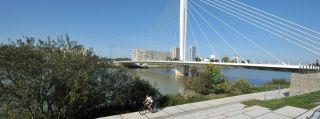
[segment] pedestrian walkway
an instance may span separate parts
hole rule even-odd
[[[221,107],[222,109],[227,108],[228,108],[232,109],[232,105],[233,106],[237,107],[233,109],[243,109],[244,105],[239,103],[241,102],[254,99],[261,100],[279,99],[288,96],[289,89],[281,89],[283,90],[278,90],[262,92],[235,96],[223,98],[211,100],[199,102],[191,103],[180,105],[175,106],[167,107],[163,109],[159,110],[155,113],[148,113],[144,115],[141,115],[137,112],[123,114],[99,118],[102,119],[150,119],[163,118],[184,117],[183,115],[191,114],[200,112],[210,110]],[[244,118],[247,116],[245,115],[241,115],[239,116]],[[238,111],[240,112],[235,112],[235,114],[242,113],[242,112]],[[225,116],[221,115],[221,118],[225,118]],[[228,110],[231,111],[236,111],[234,110]],[[203,117],[198,115],[197,115],[199,117]],[[241,105],[243,106],[238,106]]]
[[[273,111],[267,108],[259,106],[255,106],[247,107],[245,109],[245,105],[240,103],[234,103],[236,104],[232,104],[220,107],[214,108],[207,110],[199,111],[192,113],[188,113],[181,115],[177,116],[173,116],[163,117],[161,118],[174,119],[306,119],[306,117],[311,115],[311,114],[315,109],[320,108],[320,106],[317,107],[309,111],[305,109],[290,106],[286,106],[279,109]]]

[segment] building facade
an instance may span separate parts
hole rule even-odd
[[[190,48],[188,50],[188,60],[191,61],[196,61],[196,47],[194,46],[190,46]]]
[[[169,58],[171,58],[171,53],[169,52],[164,52],[156,50],[152,50],[138,49],[133,49],[132,52],[132,60],[135,61],[165,61]]]
[[[176,47],[177,48],[172,48],[171,51],[171,55],[172,53],[171,57],[172,59],[176,59],[179,60],[180,58],[180,48]]]

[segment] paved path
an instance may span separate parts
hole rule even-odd
[[[155,113],[148,113],[144,115],[141,115],[137,112],[123,114],[99,118],[102,119],[143,119],[164,118],[181,117],[185,117],[182,115],[184,115],[203,112],[214,109],[219,108],[228,108],[232,109],[234,105],[236,108],[234,109],[243,109],[244,105],[239,103],[248,100],[256,99],[259,100],[265,100],[281,98],[287,96],[289,91],[288,89],[283,89],[281,90],[268,91],[264,92],[256,93],[242,95],[223,98],[205,101],[192,103],[168,107],[162,109]],[[239,111],[240,110],[227,110],[230,111],[238,111],[240,112],[234,112],[237,113],[243,113]],[[243,115],[239,117],[243,117],[244,118],[247,116]],[[196,115],[200,117],[199,118],[203,116]],[[221,116],[221,118],[226,118],[222,116]]]
[[[320,108],[320,105],[317,107],[309,111],[305,109],[290,106],[286,106],[279,109],[273,111],[267,108],[259,106],[253,106],[245,108],[245,105],[240,103],[236,103],[234,104],[230,104],[225,106],[214,108],[208,110],[198,111],[193,113],[183,114],[185,115],[173,116],[164,117],[162,118],[173,119],[306,119],[307,116],[310,116],[315,109]]]

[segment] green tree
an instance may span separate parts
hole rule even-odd
[[[219,86],[219,84],[223,83],[223,75],[221,73],[221,69],[220,67],[215,65],[210,64],[206,66],[206,68],[205,72],[200,74],[200,76],[193,78],[192,84],[191,84],[192,89],[193,89],[198,93],[204,94],[206,95],[213,92],[217,93],[222,89]]]
[[[159,95],[158,91],[152,87],[149,83],[141,80],[137,77],[133,77],[126,69],[115,66],[113,62],[109,59],[96,56],[92,49],[87,49],[76,42],[70,40],[68,35],[52,41],[49,37],[47,41],[41,40],[36,41],[29,37],[24,40],[9,41],[9,44],[0,44],[0,102],[3,114],[13,118],[92,118],[119,113],[127,111],[133,111],[141,107],[141,102],[146,94],[153,95]]]
[[[197,55],[197,57],[195,57],[195,61],[197,62],[201,62],[201,57],[200,59]]]
[[[214,85],[217,84],[221,83],[223,80],[222,81],[223,75],[221,73],[221,68],[219,66],[210,64],[206,66],[206,69],[203,75],[203,78],[209,79],[212,80],[212,81]]]
[[[230,60],[228,56],[224,56],[221,60],[223,61],[221,62],[229,62]]]

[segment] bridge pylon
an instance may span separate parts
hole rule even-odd
[[[187,8],[188,0],[180,0],[180,29],[179,30],[180,34],[179,32],[180,46],[180,60],[182,61],[186,61],[186,45],[187,29]]]

